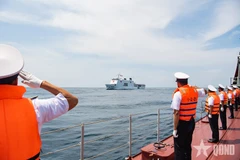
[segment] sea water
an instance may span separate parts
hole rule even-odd
[[[77,106],[66,114],[63,115],[43,125],[41,138],[42,140],[42,150],[41,155],[47,154],[47,155],[41,157],[42,160],[67,160],[80,160],[80,145],[78,145],[81,140],[81,124],[85,123],[84,128],[84,159],[109,160],[122,160],[129,155],[128,143],[129,139],[129,115],[132,114],[132,155],[139,153],[141,148],[146,145],[157,141],[157,110],[160,109],[160,140],[165,138],[171,135],[173,127],[171,103],[172,95],[175,88],[147,88],[144,90],[107,90],[104,88],[64,88],[79,98],[79,102]],[[41,89],[34,89],[28,88],[25,96],[28,97],[38,96],[39,99],[46,98],[51,98],[53,95]],[[202,106],[201,102],[205,99],[200,97],[197,110],[197,119],[201,118]],[[73,126],[78,126],[73,128],[61,131],[45,134],[47,132],[70,127]],[[68,149],[64,149],[75,145],[77,146]],[[54,152],[52,154],[48,154],[50,152]],[[120,119],[113,119],[117,117]]]

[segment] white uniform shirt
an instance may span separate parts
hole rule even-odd
[[[171,104],[171,108],[177,110],[181,109],[180,108],[180,104],[182,99],[181,93],[179,91],[177,92],[173,95],[172,103]],[[198,93],[198,97],[202,97],[205,96],[205,92],[204,89],[197,89]]]
[[[220,101],[220,105],[222,102],[223,100],[224,102],[224,96],[221,92],[219,95]]]
[[[226,94],[228,95],[228,99],[232,99],[232,94],[230,93]]]
[[[233,91],[234,96],[236,96],[236,90]]]
[[[67,112],[69,108],[69,105],[67,100],[60,92],[59,94],[52,98],[46,99],[36,99],[32,100],[33,105],[36,113],[38,124],[39,135],[41,132],[42,124],[52,120],[53,119],[58,117]]]
[[[208,106],[214,106],[214,99],[211,95],[208,99]]]

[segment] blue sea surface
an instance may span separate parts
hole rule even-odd
[[[171,135],[173,126],[171,104],[172,94],[175,88],[147,88],[144,90],[107,90],[104,88],[64,88],[79,98],[79,102],[77,106],[66,114],[63,115],[43,125],[43,128],[41,133],[42,145],[41,159],[44,160],[80,160],[80,145],[78,145],[81,140],[81,124],[84,124],[84,159],[105,160],[122,160],[129,155],[128,140],[129,142],[129,115],[132,114],[132,155],[139,153],[141,148],[146,145],[157,141],[157,110],[160,109],[160,138],[161,140]],[[28,97],[38,96],[39,99],[48,98],[52,97],[53,95],[41,89],[34,89],[28,88],[25,96]],[[197,119],[201,118],[201,102],[205,99],[200,97],[197,110]],[[47,132],[70,127],[70,129],[60,131],[46,134]],[[72,128],[71,126],[77,126]],[[71,147],[68,149],[64,148]]]

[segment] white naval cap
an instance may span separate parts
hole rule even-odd
[[[227,90],[233,90],[231,86],[226,87],[229,89]]]
[[[225,87],[221,84],[219,84],[219,87],[223,89],[225,89]]]
[[[239,88],[235,85],[231,86],[236,89],[237,88]]]
[[[212,85],[208,85],[208,88],[209,90],[214,92],[218,90]]]
[[[0,79],[7,78],[17,74],[21,71],[24,65],[24,61],[22,56],[20,52],[15,48],[9,45],[1,44],[0,45]]]
[[[188,79],[190,76],[185,73],[181,72],[177,72],[173,75],[178,79]]]

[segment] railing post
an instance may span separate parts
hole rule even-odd
[[[80,151],[81,155],[80,154],[81,160],[84,160],[84,122],[81,126],[81,147]]]
[[[157,124],[157,142],[161,141],[160,140],[160,109],[158,109],[158,113]]]
[[[132,153],[132,116],[130,113],[129,118],[129,157],[131,157]]]

